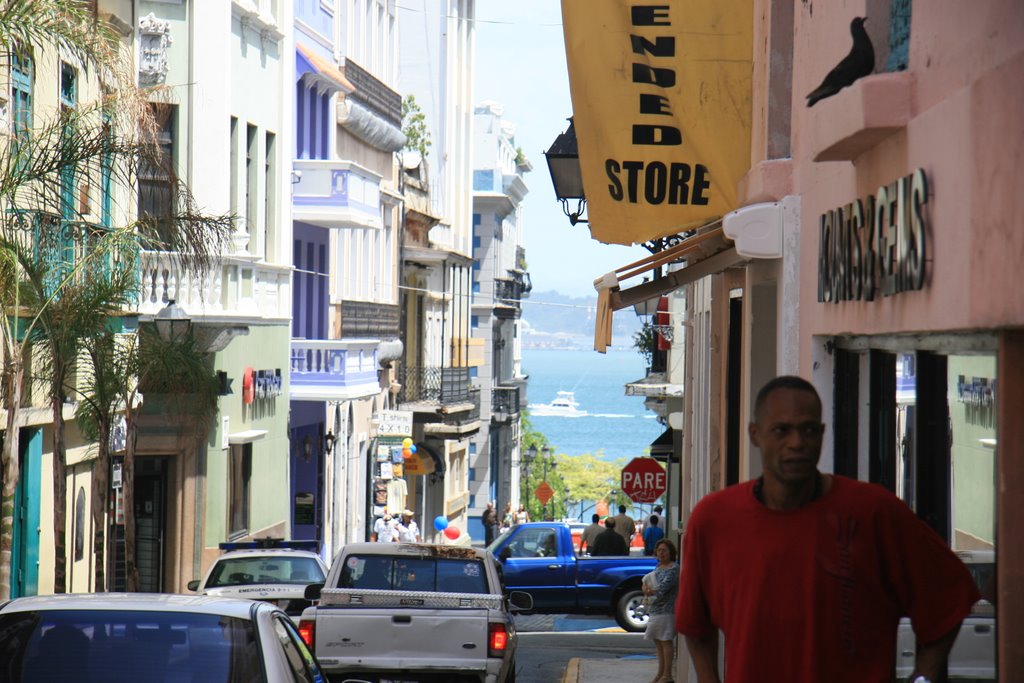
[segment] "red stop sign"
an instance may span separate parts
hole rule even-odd
[[[667,473],[657,461],[649,457],[638,457],[631,460],[621,471],[621,490],[635,503],[651,503],[658,499],[665,492],[667,485]]]

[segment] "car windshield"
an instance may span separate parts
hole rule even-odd
[[[485,594],[489,593],[482,562],[478,560],[382,556],[378,555],[352,555],[346,558],[339,581],[339,588],[349,588]]]
[[[205,586],[209,588],[254,584],[289,584],[304,585],[324,582],[325,577],[318,563],[311,557],[271,556],[264,557],[256,556],[222,558],[216,563]]]
[[[207,614],[118,610],[45,610],[34,612],[14,612],[0,615],[0,671],[5,681],[31,683],[43,681],[85,681],[96,683],[132,680],[160,683],[200,680],[221,683],[240,683],[266,680],[257,639],[252,623],[246,620]]]

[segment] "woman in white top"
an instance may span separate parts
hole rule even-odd
[[[523,504],[520,504],[519,508],[515,515],[515,520],[516,524],[528,523],[530,521],[528,512]]]
[[[649,616],[644,638],[655,642],[659,667],[658,675],[652,683],[669,683],[674,680],[672,669],[673,659],[673,647],[676,634],[674,623],[674,609],[679,583],[679,567],[677,563],[677,552],[673,542],[663,538],[656,544],[654,552],[659,563],[653,572],[644,577],[642,589],[647,601],[647,612]]]

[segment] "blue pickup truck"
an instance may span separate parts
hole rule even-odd
[[[566,613],[592,613],[613,615],[620,626],[627,631],[643,631],[648,617],[642,612],[641,578],[654,569],[657,563],[655,557],[629,556],[576,557],[569,525],[564,523],[540,522],[516,525],[495,539],[488,548],[502,564],[504,583],[507,589],[528,592],[533,598],[533,613],[557,614]]]

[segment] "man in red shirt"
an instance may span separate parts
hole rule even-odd
[[[881,487],[817,471],[824,429],[821,419],[821,403],[814,386],[797,376],[772,379],[758,394],[749,435],[762,454],[763,477],[705,496],[692,512],[684,538],[684,556],[676,609],[676,629],[685,636],[699,683],[718,683],[718,630],[725,634],[726,683],[891,683],[899,618],[909,615],[919,644],[913,680],[939,682],[961,623],[980,596],[967,569],[939,536],[916,517],[906,504]]]

